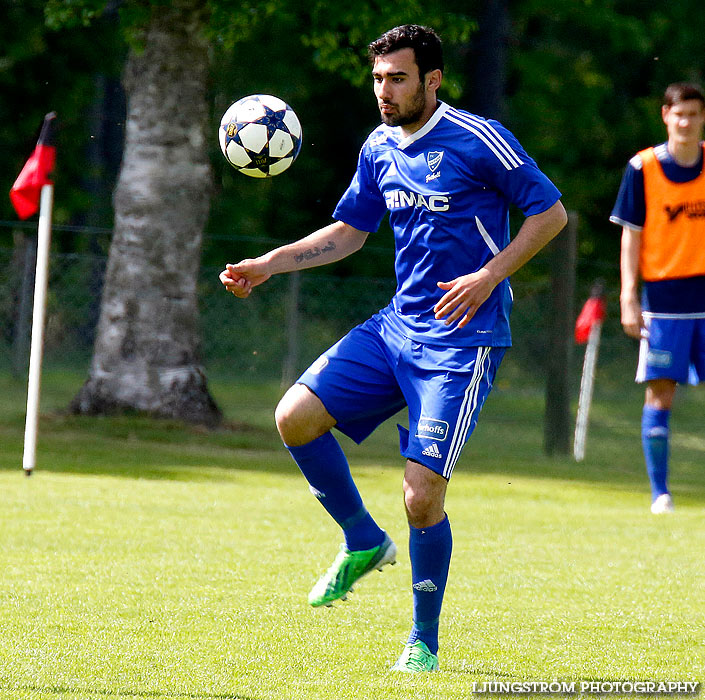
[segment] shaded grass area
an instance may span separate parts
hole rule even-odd
[[[297,473],[275,430],[273,412],[282,391],[275,383],[234,383],[226,377],[211,378],[210,388],[226,417],[223,428],[213,431],[165,420],[151,420],[136,416],[91,418],[67,415],[66,408],[84,378],[77,372],[54,372],[48,374],[43,391],[38,457],[40,469],[146,478],[195,479],[224,478],[221,470],[248,469]],[[648,490],[640,444],[640,421],[643,390],[626,379],[623,387],[608,387],[592,406],[586,459],[578,465],[571,455],[548,457],[543,453],[543,389],[513,381],[499,384],[486,403],[478,427],[465,449],[455,473],[530,475],[538,479],[564,479],[606,483],[608,488]],[[687,388],[678,392],[672,418],[673,487],[679,497],[702,499],[705,480],[703,472],[705,391]],[[12,469],[21,464],[25,393],[25,384],[0,374],[0,390],[7,399],[0,405],[0,435],[3,441],[0,469]],[[401,464],[395,422],[406,423],[404,411],[384,425],[360,447],[339,435],[351,460],[360,465]]]
[[[473,683],[488,680],[672,679],[702,680],[705,663],[705,608],[701,558],[705,537],[702,524],[705,452],[702,435],[703,402],[699,392],[684,392],[674,413],[674,491],[678,511],[670,518],[651,517],[639,443],[640,390],[630,387],[595,404],[586,461],[577,466],[570,458],[547,459],[542,453],[542,400],[539,392],[504,386],[490,398],[479,427],[454,474],[446,505],[454,531],[454,552],[441,633],[441,673],[427,677],[398,677],[388,672],[408,633],[411,601],[406,529],[400,495],[401,467],[393,421],[360,447],[344,443],[367,507],[400,546],[400,564],[363,579],[349,603],[314,611],[306,603],[307,591],[335,554],[340,535],[311,495],[280,443],[271,422],[279,388],[211,379],[211,389],[231,422],[231,429],[208,432],[168,422],[132,418],[80,419],[62,414],[81,377],[49,374],[45,383],[37,472],[28,480],[21,473],[24,386],[1,378],[0,449],[0,699],[186,698],[228,700],[466,699],[473,696]]]

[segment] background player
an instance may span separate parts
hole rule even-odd
[[[703,128],[705,124],[705,94],[700,86],[689,83],[674,83],[665,92],[662,113],[668,136],[667,142],[640,152],[631,159],[626,169],[610,220],[622,226],[621,261],[621,321],[626,334],[642,339],[636,381],[647,383],[642,419],[642,444],[652,491],[652,513],[659,514],[673,511],[673,502],[667,486],[669,459],[669,419],[677,383],[698,383],[705,375],[705,174],[703,170]],[[639,277],[643,280],[642,303],[638,296]]]
[[[438,624],[451,556],[452,536],[444,505],[447,484],[464,444],[474,427],[510,338],[508,318],[512,299],[508,276],[526,262],[565,226],[566,217],[558,191],[505,128],[496,122],[487,121],[438,101],[436,93],[442,82],[443,60],[440,40],[432,30],[413,24],[392,29],[370,45],[374,90],[383,123],[368,137],[361,151],[355,176],[334,212],[335,222],[296,242],[228,267],[219,276],[226,289],[243,298],[271,275],[333,262],[358,250],[388,211],[395,239],[397,290],[389,306],[356,328],[314,362],[283,397],[275,413],[281,437],[323,506],[342,528],[345,540],[334,562],[308,595],[311,606],[327,605],[346,596],[354,583],[369,571],[395,561],[396,546],[366,510],[338,442],[329,431],[334,427],[360,443],[383,421],[408,406],[410,429],[400,428],[401,453],[407,459],[402,489],[410,532],[409,547],[412,571],[413,627],[403,652],[393,668],[408,672],[437,670]],[[508,208],[513,202],[528,216],[512,242],[509,235]]]

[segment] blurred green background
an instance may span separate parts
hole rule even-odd
[[[210,149],[215,182],[204,239],[199,290],[204,366],[274,378],[300,369],[345,330],[387,302],[393,290],[392,240],[386,224],[367,242],[366,252],[320,271],[304,272],[300,287],[298,338],[292,343],[284,318],[292,295],[288,280],[277,280],[245,305],[224,297],[216,276],[225,262],[255,255],[325,224],[353,171],[358,148],[378,120],[365,61],[365,44],[395,22],[432,23],[444,37],[447,63],[443,99],[480,114],[501,118],[563,192],[566,208],[578,214],[577,304],[581,303],[596,277],[606,279],[611,317],[605,327],[601,363],[616,363],[615,377],[633,368],[635,346],[621,336],[618,317],[618,229],[607,221],[625,163],[636,150],[664,139],[659,113],[660,96],[668,82],[702,78],[705,50],[692,20],[701,8],[694,0],[680,0],[661,7],[634,0],[518,0],[435,3],[310,3],[306,8],[282,0],[254,3],[207,2],[211,69],[208,88],[212,131]],[[125,96],[120,79],[129,48],[140,45],[134,29],[143,13],[158,10],[160,2],[22,1],[1,0],[3,53],[0,65],[0,187],[7,192],[34,144],[44,113],[54,109],[59,115],[55,202],[46,360],[85,368],[90,358],[113,219],[111,197],[121,159],[125,119]],[[278,94],[296,109],[305,130],[301,155],[289,173],[267,181],[251,180],[232,170],[219,153],[216,132],[220,116],[233,100],[255,92]],[[0,341],[6,365],[22,374],[28,329],[20,323],[24,246],[35,225],[20,225],[6,198],[0,201]],[[517,302],[513,320],[516,347],[509,363],[540,383],[547,353],[546,312],[550,296],[548,260],[545,252],[513,278]]]

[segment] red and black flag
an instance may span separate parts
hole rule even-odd
[[[587,343],[591,330],[595,323],[602,323],[606,317],[606,302],[604,294],[604,283],[598,282],[593,285],[590,296],[584,305],[576,321],[575,330],[575,342],[579,344]]]
[[[42,186],[50,184],[49,175],[54,168],[55,158],[54,126],[56,114],[52,112],[45,116],[37,144],[33,152],[20,173],[10,191],[10,197],[12,204],[20,219],[25,219],[36,213],[39,207],[40,195]]]

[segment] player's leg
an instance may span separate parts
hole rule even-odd
[[[641,432],[643,453],[652,493],[651,511],[656,514],[667,513],[673,511],[673,504],[668,487],[670,440],[670,415],[677,383],[684,383],[688,381],[691,348],[696,327],[695,320],[666,318],[645,314],[648,335],[641,343],[637,381],[647,383],[642,417]]]
[[[307,386],[297,383],[290,388],[277,406],[275,418],[282,440],[308,482],[311,491],[343,530],[346,547],[351,550],[366,550],[377,546],[384,540],[385,534],[368,513],[351,475],[347,460],[337,440],[330,431],[337,421],[329,414],[321,401]]]
[[[643,452],[652,493],[652,512],[658,514],[673,511],[673,506],[668,487],[668,474],[670,443],[670,431],[669,424],[672,405],[677,382],[669,379],[656,379],[648,382],[645,394],[645,402],[642,415],[641,431]]]
[[[312,492],[341,527],[345,540],[335,561],[310,592],[309,601],[313,606],[328,605],[333,601],[344,597],[359,578],[374,569],[396,561],[396,546],[367,511],[351,475],[345,455],[330,429],[334,426],[358,442],[372,432],[377,425],[404,405],[404,400],[381,352],[372,320],[355,329],[318,359],[286,394],[277,409],[276,416],[280,433],[290,452],[308,481]]]
[[[402,454],[408,458],[404,481],[404,497],[409,526],[409,548],[412,571],[413,624],[406,646],[394,669],[411,672],[435,670],[438,666],[437,654],[440,615],[451,560],[452,538],[450,523],[444,509],[445,495],[448,481],[463,447],[475,427],[482,406],[491,389],[497,369],[504,353],[504,348],[471,348],[454,354],[447,349],[415,348],[412,343],[411,354],[420,354],[418,364],[422,367],[437,365],[432,373],[416,368],[410,372],[407,396],[409,403],[410,431],[402,436]]]
[[[403,484],[404,501],[409,527],[409,548],[412,571],[413,611],[413,624],[404,651],[394,666],[396,670],[411,672],[435,671],[438,667],[438,632],[440,615],[452,553],[452,536],[449,519],[444,510],[447,480],[427,467],[412,460],[407,460]]]

